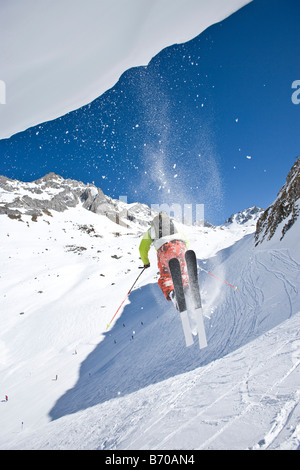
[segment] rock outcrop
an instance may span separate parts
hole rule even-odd
[[[274,203],[263,212],[257,222],[255,237],[255,243],[257,245],[265,240],[270,240],[274,235],[277,230],[280,230],[280,241],[284,237],[286,233],[293,225],[300,213],[300,159],[299,157],[293,166],[287,176],[285,185],[280,190]]]

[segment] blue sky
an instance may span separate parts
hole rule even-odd
[[[265,208],[273,202],[290,168],[300,153],[300,106],[292,103],[292,83],[300,78],[299,50],[300,38],[300,4],[298,0],[254,0],[229,18],[209,28],[196,38],[184,44],[170,46],[155,57],[147,67],[139,67],[126,71],[115,86],[90,104],[53,121],[42,124],[0,141],[0,174],[30,182],[53,170],[65,178],[72,178],[96,184],[110,197],[127,196],[129,202],[137,201],[152,204],[204,204],[205,218],[215,224],[221,223],[233,213],[253,205]]]

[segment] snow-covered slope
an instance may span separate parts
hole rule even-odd
[[[164,48],[175,43],[185,42],[195,37],[212,24],[222,20],[251,1],[249,0],[184,0],[46,0],[21,2],[14,0],[0,3],[0,42],[3,46],[0,50],[1,79],[6,85],[6,105],[0,104],[0,138],[6,138],[31,126],[59,117],[92,101],[113,86],[118,80],[121,74],[131,67],[145,65],[159,52]]]
[[[300,352],[299,336],[300,320],[300,302],[299,297],[300,277],[299,220],[285,235],[282,241],[274,240],[254,247],[254,225],[233,223],[218,227],[183,227],[199,258],[200,281],[209,347],[200,351],[197,344],[186,349],[178,313],[165,300],[157,285],[156,254],[151,252],[151,267],[144,274],[112,325],[111,319],[139,273],[138,247],[142,227],[130,228],[118,225],[105,216],[85,209],[82,202],[61,212],[44,213],[36,219],[24,214],[18,219],[0,215],[1,304],[0,365],[1,398],[0,405],[0,448],[69,449],[189,449],[298,448],[300,444],[299,418]],[[205,270],[239,287],[237,291],[219,280],[208,275]]]
[[[118,398],[107,401],[49,423],[34,431],[19,428],[15,437],[6,440],[7,444],[1,444],[0,448],[45,449],[99,449],[149,449],[153,450],[172,449],[235,449],[239,450],[256,449],[299,450],[300,442],[299,417],[300,413],[299,374],[300,355],[299,350],[299,333],[300,313],[254,341],[224,357],[214,361],[207,365],[143,388],[127,395],[118,392]]]

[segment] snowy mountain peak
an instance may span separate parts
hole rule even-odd
[[[226,220],[224,225],[227,226],[231,224],[238,224],[247,226],[251,226],[256,225],[257,220],[263,211],[264,210],[256,206],[253,206],[253,207],[243,210],[235,214],[233,214]]]
[[[281,241],[288,230],[293,226],[299,215],[300,209],[300,156],[292,167],[286,178],[286,182],[280,190],[274,203],[266,209],[257,221],[257,227],[255,237],[256,246],[257,245],[265,240],[270,240],[277,232]]]
[[[43,183],[52,183],[56,181],[60,183],[64,180],[63,179],[60,175],[55,174],[54,172],[50,172],[41,178],[35,181],[36,184]]]

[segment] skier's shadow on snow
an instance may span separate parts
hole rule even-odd
[[[170,302],[166,302],[157,284],[150,284],[131,292],[130,297],[130,304],[126,305],[122,314],[113,327],[106,333],[104,338],[81,364],[79,376],[76,384],[59,399],[49,413],[51,419],[55,419],[131,393],[174,376],[194,369],[209,362],[212,358],[213,352],[209,345],[205,350],[200,350],[196,336],[193,346],[186,348],[180,319],[179,315]]]

